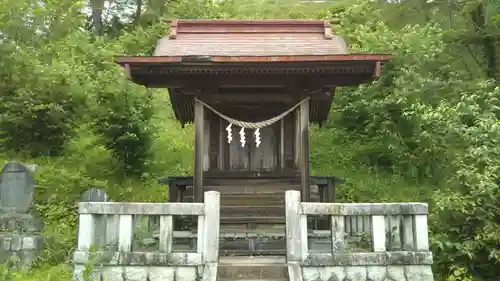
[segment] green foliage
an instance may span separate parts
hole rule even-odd
[[[431,207],[429,220],[437,280],[491,280],[499,276],[500,200],[497,180],[500,176],[500,91],[496,66],[499,25],[498,1],[433,1],[407,0],[400,4],[389,4],[385,1],[335,1],[323,3],[302,3],[298,1],[235,0],[211,1],[138,1],[103,2],[91,8],[92,18],[83,10],[84,2],[68,0],[56,1],[26,1],[0,0],[0,119],[1,160],[15,159],[38,164],[36,209],[46,221],[45,234],[49,239],[46,248],[35,269],[0,270],[0,280],[71,280],[71,268],[67,266],[75,245],[77,224],[75,204],[86,189],[93,187],[103,188],[117,201],[163,202],[167,201],[166,186],[157,186],[156,179],[168,175],[187,175],[192,173],[193,145],[192,125],[182,130],[174,117],[166,90],[148,91],[130,82],[122,68],[113,62],[116,55],[151,55],[157,39],[168,33],[162,18],[240,18],[294,18],[329,19],[341,17],[341,25],[334,31],[346,37],[353,53],[370,52],[394,54],[394,59],[382,68],[382,77],[374,83],[356,88],[338,89],[330,119],[322,128],[313,127],[311,139],[311,173],[317,175],[334,175],[345,179],[346,183],[337,187],[336,200],[348,202],[428,201]]]
[[[121,85],[114,84],[109,87],[103,87],[103,91],[97,94],[99,110],[96,111],[96,115],[94,121],[94,126],[98,134],[102,135],[105,141],[105,146],[113,151],[114,156],[118,159],[121,165],[121,169],[125,174],[134,175],[140,175],[146,170],[145,165],[149,155],[149,150],[151,142],[151,131],[149,121],[152,115],[151,107],[145,93],[137,86],[132,85],[124,80],[123,76],[114,78],[122,81]],[[107,78],[112,80],[112,77]]]
[[[59,19],[63,22],[58,22],[49,17],[43,7],[26,5],[19,1],[12,1],[4,0],[0,7],[10,7],[14,9],[0,9],[0,18],[5,19],[0,25],[3,39],[0,43],[0,50],[3,54],[0,61],[0,135],[2,144],[9,149],[26,153],[33,156],[42,155],[56,155],[60,153],[66,142],[73,134],[73,129],[77,124],[84,100],[83,92],[78,90],[78,71],[82,68],[65,59],[64,54],[60,54],[57,44],[61,44],[71,25],[67,26],[61,24],[71,18],[73,24],[78,22],[74,5],[66,5],[62,2],[59,7],[69,8],[66,12],[59,14]],[[31,18],[31,27],[21,24],[27,17]],[[52,28],[50,34],[44,33],[44,29],[47,25]],[[39,29],[39,34],[33,31]]]
[[[341,125],[364,143],[354,157],[359,162],[385,171],[389,170],[420,182],[429,182],[445,186],[438,189],[433,194],[431,223],[433,248],[437,266],[443,278],[453,273],[452,266],[465,266],[471,275],[491,278],[500,274],[497,265],[500,261],[496,245],[500,242],[500,227],[497,221],[500,215],[498,186],[496,181],[500,174],[500,125],[500,87],[479,77],[473,81],[467,80],[467,74],[445,62],[454,60],[443,41],[444,30],[433,22],[419,26],[409,25],[396,30],[380,21],[383,12],[367,3],[353,6],[343,14],[343,19],[356,19],[361,11],[372,10],[369,19],[365,24],[352,25],[348,20],[343,26],[342,32],[352,41],[352,52],[391,52],[395,59],[384,68],[384,73],[380,80],[370,85],[343,91],[336,103],[339,116],[331,126]]]

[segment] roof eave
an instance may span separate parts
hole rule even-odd
[[[115,61],[122,66],[134,64],[134,65],[145,64],[168,64],[172,63],[181,64],[192,64],[198,61],[199,62],[204,64],[209,63],[269,63],[292,62],[298,63],[305,62],[309,63],[314,62],[321,62],[372,61],[376,61],[383,63],[390,61],[394,57],[390,54],[345,54],[341,55],[326,55],[294,56],[208,56],[206,55],[194,56],[125,56],[117,57]]]

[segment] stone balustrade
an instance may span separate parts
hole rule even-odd
[[[220,197],[218,192],[210,191],[205,193],[205,203],[125,203],[103,202],[81,202],[78,207],[79,218],[78,245],[73,257],[75,266],[74,273],[74,280],[83,280],[86,274],[91,276],[91,280],[106,281],[161,281],[165,280],[188,281],[200,280],[205,281],[215,281],[217,275],[219,243],[219,215]],[[173,237],[173,216],[197,216],[198,234],[196,252],[180,252],[172,251]],[[133,242],[135,224],[133,219],[137,216],[159,216],[159,248],[152,251],[146,251],[134,249]],[[90,264],[93,270],[89,273]]]
[[[290,281],[326,281],[330,280],[377,281],[389,280],[400,281],[433,281],[433,275],[431,270],[432,254],[429,250],[427,218],[428,210],[427,204],[421,203],[353,203],[349,204],[337,203],[318,203],[300,202],[300,191],[286,191],[287,259]],[[311,235],[307,225],[307,216],[326,215],[330,217],[330,250],[320,252],[312,251],[309,247],[308,239]],[[361,251],[348,245],[348,237],[354,232],[364,232],[368,241],[369,248]]]

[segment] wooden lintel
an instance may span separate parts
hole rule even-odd
[[[182,87],[182,93],[188,95],[192,95],[196,96],[201,95],[199,96],[204,95],[208,93],[216,93],[217,91],[217,86],[210,82],[201,84],[195,82],[198,82],[196,81],[191,81],[196,83],[185,83],[185,87]]]
[[[222,94],[211,94],[207,93],[206,95],[203,95],[203,101],[214,103],[232,103],[236,102],[241,103],[260,103],[264,102],[268,103],[288,103],[297,102],[299,99],[290,95],[282,94],[236,94],[232,95]]]
[[[298,89],[294,87],[296,79],[305,79],[300,77],[288,76],[269,76],[263,77],[235,76],[231,77],[217,76],[200,77],[194,76],[177,77],[156,75],[155,76],[145,75],[133,75],[133,82],[153,88],[193,88],[193,84],[197,87],[205,87],[205,85],[216,85],[219,87],[245,87],[249,88],[262,87],[284,87],[292,89]],[[373,79],[372,74],[366,74],[360,75],[324,75],[319,78],[315,78],[314,83],[318,86],[315,88],[334,88],[338,86],[346,86],[357,85],[369,81]]]

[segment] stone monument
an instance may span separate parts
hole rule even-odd
[[[35,260],[38,254],[42,250],[44,240],[40,233],[43,228],[43,223],[41,219],[30,212],[34,198],[35,182],[32,174],[33,170],[30,166],[15,162],[9,162],[3,168],[0,175],[0,263],[4,263],[13,257],[17,257],[22,264],[30,264]]]

